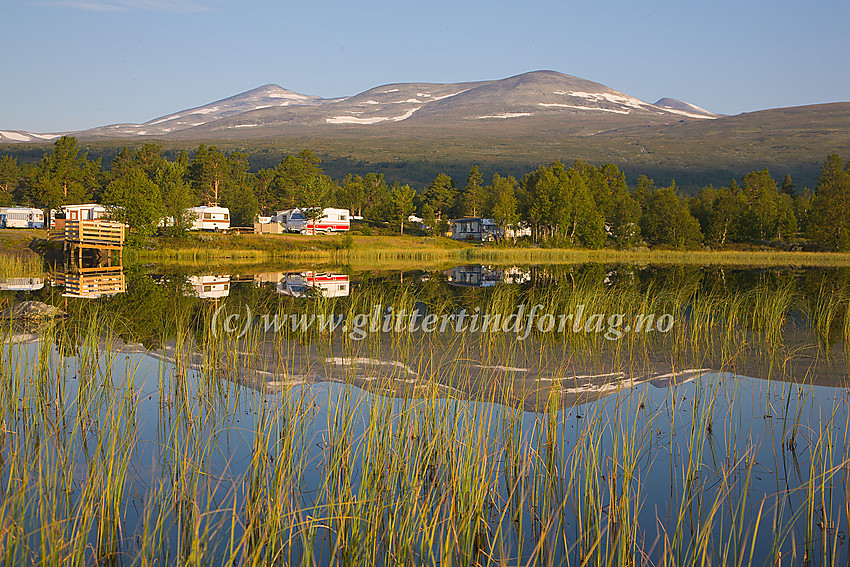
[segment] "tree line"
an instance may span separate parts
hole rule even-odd
[[[532,241],[544,245],[629,248],[639,245],[671,247],[717,246],[792,240],[804,237],[828,250],[850,250],[850,164],[831,154],[822,165],[816,189],[798,191],[789,175],[778,184],[767,169],[751,172],[723,187],[706,186],[691,198],[680,193],[675,184],[660,187],[643,175],[631,186],[615,164],[595,166],[579,160],[567,165],[559,161],[541,166],[519,179],[494,173],[488,184],[475,165],[463,181],[442,173],[418,191],[398,181],[388,185],[382,173],[350,174],[336,181],[323,172],[320,159],[308,150],[285,156],[276,166],[249,171],[248,155],[201,144],[190,154],[184,150],[172,162],[165,157],[161,145],[151,143],[119,151],[107,168],[80,149],[74,137],[57,138],[52,149],[36,163],[20,164],[11,155],[0,156],[0,207],[15,203],[57,209],[64,205],[95,201],[109,208],[116,219],[126,222],[142,237],[156,232],[163,217],[174,219],[167,231],[179,235],[192,224],[187,209],[200,205],[215,205],[230,208],[232,226],[252,226],[257,217],[292,208],[316,211],[328,206],[350,209],[353,215],[397,227],[401,233],[410,214],[417,213],[430,233],[444,233],[448,228],[448,219],[462,217],[489,217],[503,229],[530,227]]]

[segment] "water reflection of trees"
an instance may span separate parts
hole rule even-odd
[[[844,382],[845,369],[843,344],[850,324],[850,269],[732,269],[728,268],[612,266],[594,265],[580,266],[539,266],[522,268],[530,276],[522,284],[502,284],[484,288],[452,285],[444,270],[349,275],[350,295],[342,297],[289,297],[278,294],[273,286],[256,285],[249,276],[234,276],[226,297],[206,300],[193,295],[188,274],[177,271],[153,273],[139,266],[125,268],[128,292],[111,298],[83,301],[61,297],[57,291],[46,287],[32,292],[2,292],[7,300],[36,299],[57,305],[71,316],[59,324],[73,335],[87,318],[96,317],[102,329],[128,343],[139,343],[153,350],[182,335],[200,346],[208,342],[211,316],[220,306],[230,313],[243,312],[246,306],[255,314],[303,315],[368,313],[375,304],[430,313],[450,313],[467,310],[514,312],[519,305],[544,304],[548,309],[567,312],[581,301],[607,313],[640,308],[643,300],[654,309],[671,309],[676,317],[674,333],[630,336],[615,342],[592,336],[534,333],[524,342],[510,336],[441,337],[440,341],[462,346],[460,357],[475,349],[488,366],[511,366],[508,360],[518,352],[543,358],[557,352],[575,368],[575,375],[604,374],[628,366],[631,370],[651,359],[662,374],[673,368],[706,368],[836,385]],[[450,351],[434,337],[389,336],[371,337],[363,344],[392,345],[416,343],[424,350],[415,355],[448,358]],[[297,332],[282,330],[279,338],[294,344],[334,349],[352,343],[341,334],[330,336],[317,331]],[[383,358],[408,364],[411,352],[381,352]],[[590,360],[592,368],[575,366],[578,359]],[[356,353],[334,352],[333,357],[353,357]],[[727,322],[735,329],[723,330]]]

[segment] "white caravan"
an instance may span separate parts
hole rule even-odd
[[[350,211],[346,209],[325,208],[320,219],[315,223],[307,218],[305,214],[299,209],[292,209],[277,212],[271,219],[271,223],[280,223],[287,232],[295,232],[304,234],[323,233],[342,232],[350,230]]]
[[[229,296],[230,286],[230,275],[204,275],[202,276],[189,276],[188,281],[192,288],[192,294],[197,297],[203,299],[217,299]]]
[[[30,278],[20,277],[18,278],[6,278],[0,279],[0,290],[7,291],[32,291],[42,289],[44,286],[44,278]]]
[[[88,220],[96,220],[108,217],[105,207],[99,204],[81,204],[79,205],[63,205],[62,209],[65,214],[67,220],[71,221]]]
[[[230,213],[229,208],[209,206],[202,206],[189,209],[189,212],[194,215],[193,223],[190,230],[217,231],[228,230],[230,227]]]
[[[4,207],[0,209],[0,227],[5,228],[44,228],[44,213],[41,209],[22,207]]]

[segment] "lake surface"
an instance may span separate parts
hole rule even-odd
[[[847,561],[848,389],[844,344],[850,324],[850,271],[838,269],[742,269],[588,265],[584,266],[461,266],[430,271],[355,273],[339,269],[194,273],[139,266],[126,267],[108,290],[81,285],[70,295],[51,278],[0,282],[0,297],[7,305],[30,300],[56,305],[69,315],[51,325],[7,322],[0,392],[0,486],[4,487],[2,548],[5,557],[20,561],[68,562],[240,564],[505,563],[519,564],[650,563],[830,564]]]

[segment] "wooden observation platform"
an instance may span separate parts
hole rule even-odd
[[[64,287],[65,292],[62,296],[69,297],[92,298],[115,295],[126,291],[126,285],[122,265],[117,266],[86,268],[76,268],[73,272],[58,273],[54,275],[55,283]]]
[[[65,288],[65,296],[91,298],[114,295],[126,291],[123,269],[123,245],[127,227],[124,223],[102,220],[76,220],[56,219],[56,228],[50,231],[50,241],[63,241],[64,261],[64,271],[54,275],[55,282]],[[117,260],[112,258],[117,250]]]
[[[111,258],[111,251],[116,249],[119,253],[119,266],[123,259],[123,246],[126,230],[126,225],[119,222],[100,220],[71,220],[57,219],[55,229],[51,230],[50,240],[62,240],[65,253],[81,262],[84,249],[105,250],[107,258]]]

